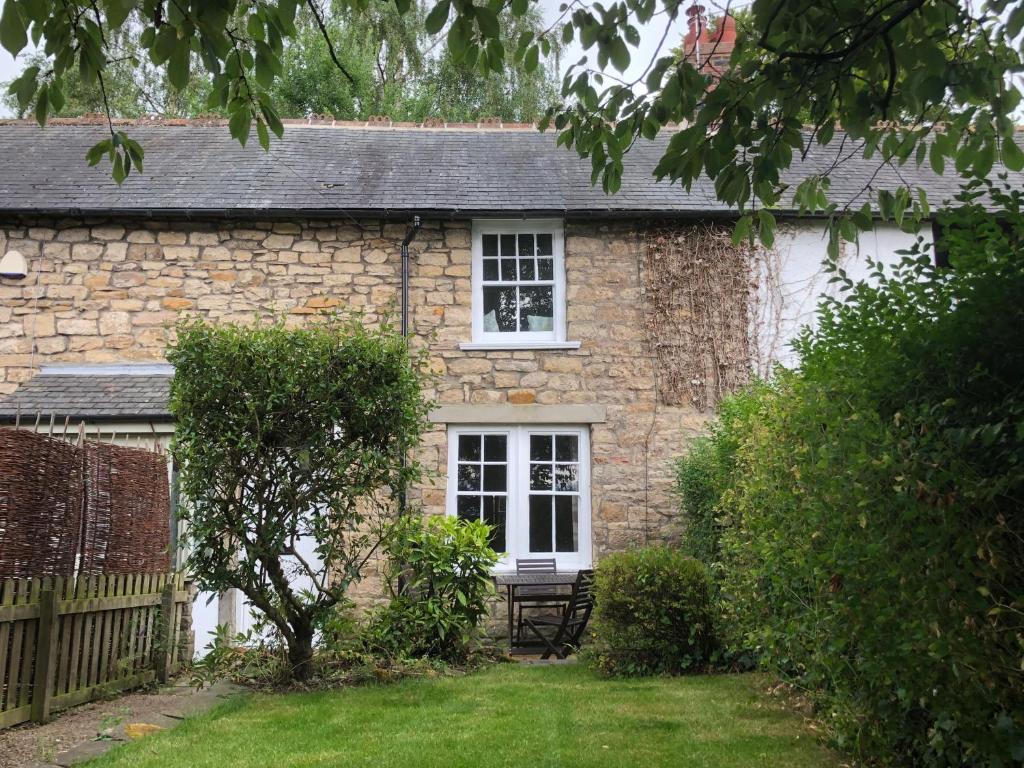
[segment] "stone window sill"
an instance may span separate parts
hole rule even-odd
[[[569,350],[580,349],[581,341],[564,341],[560,342],[550,341],[540,342],[463,342],[459,344],[459,348],[464,351],[505,351],[528,350]]]

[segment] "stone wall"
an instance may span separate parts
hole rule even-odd
[[[278,312],[301,324],[325,310],[359,309],[372,322],[396,308],[400,283],[399,245],[406,225],[367,220],[248,223],[35,220],[0,222],[0,253],[13,247],[28,258],[31,273],[24,280],[0,280],[0,393],[10,392],[43,363],[101,363],[161,360],[178,314],[196,313],[211,319],[245,322]],[[441,404],[598,404],[607,407],[607,421],[592,428],[592,512],[595,555],[674,533],[675,507],[670,495],[671,461],[701,429],[705,416],[689,408],[659,405],[655,369],[644,332],[637,227],[628,224],[570,223],[566,225],[567,339],[581,341],[579,350],[533,351],[462,351],[458,344],[471,338],[470,221],[426,222],[412,246],[410,318],[418,343],[429,345],[430,365],[438,375],[436,390],[430,393]],[[424,441],[422,458],[440,477],[417,495],[429,513],[443,513],[445,503],[446,432],[440,425]]]

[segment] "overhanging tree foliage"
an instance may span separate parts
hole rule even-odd
[[[182,516],[190,567],[202,588],[218,592],[237,587],[274,625],[286,642],[293,675],[302,680],[310,675],[314,632],[325,621],[395,521],[395,492],[420,475],[417,463],[402,461],[426,424],[426,404],[421,395],[421,368],[409,356],[403,338],[385,326],[368,331],[356,322],[329,321],[297,331],[280,324],[252,328],[187,320],[178,325],[176,343],[167,354],[176,371],[171,388],[171,411],[177,421],[173,452],[181,470]],[[315,559],[303,554],[299,539],[312,542]],[[301,590],[295,576],[312,586]]]
[[[531,72],[556,41],[578,41],[590,55],[568,69],[563,85],[564,104],[551,110],[544,122],[560,130],[559,140],[592,160],[594,176],[611,193],[619,187],[626,150],[637,140],[654,138],[667,123],[685,124],[672,138],[656,173],[687,186],[703,173],[714,181],[718,197],[741,211],[737,237],[757,232],[770,243],[776,226],[771,208],[790,199],[800,211],[828,215],[832,249],[871,225],[869,209],[848,210],[828,200],[828,179],[854,151],[878,158],[879,168],[911,162],[985,178],[999,159],[1011,170],[1024,169],[1024,155],[1014,141],[1012,115],[1019,104],[1020,42],[1024,13],[1020,0],[991,0],[978,6],[949,0],[754,0],[750,33],[738,42],[730,68],[715,86],[689,62],[672,55],[668,32],[683,8],[683,0],[620,0],[606,4],[577,0],[562,4],[554,24],[540,31],[523,30],[510,53],[503,42],[503,11],[515,19],[529,14],[539,0],[437,0],[424,21],[429,34],[445,33],[452,61],[487,72],[503,71],[509,54]],[[231,134],[244,143],[253,127],[262,146],[284,131],[270,92],[281,73],[284,41],[297,35],[295,0],[8,0],[0,20],[0,44],[16,55],[32,37],[53,59],[52,71],[31,67],[10,87],[22,104],[33,104],[40,123],[63,103],[62,80],[74,68],[105,92],[110,32],[131,23],[141,26],[140,45],[176,89],[188,87],[193,56],[213,78],[211,105],[227,112]],[[931,214],[924,191],[903,186],[875,191],[880,212],[903,226]],[[143,148],[111,124],[111,136],[88,152],[89,163],[109,157],[118,182],[143,161]],[[788,189],[781,175],[812,142],[837,146],[834,165]],[[623,79],[643,34],[661,34],[660,48],[634,79]],[[318,23],[340,76],[354,83],[324,24]],[[371,0],[347,0],[348,9],[366,13]],[[304,4],[318,21],[325,11],[316,0]],[[392,0],[399,13],[411,12],[414,0]],[[800,130],[805,116],[810,116],[811,131]]]

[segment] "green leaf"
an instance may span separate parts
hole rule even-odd
[[[732,234],[732,243],[737,246],[746,240],[749,241],[752,229],[752,216],[749,214],[745,214],[738,219]]]
[[[758,214],[759,236],[762,243],[765,248],[771,249],[775,243],[776,223],[774,215],[769,211],[765,209],[759,209]]]
[[[247,32],[250,38],[254,40],[264,40],[265,34],[265,27],[259,16],[254,14],[249,16],[246,26]]]
[[[12,54],[16,56],[27,44],[27,20],[23,15],[19,3],[15,0],[6,0],[0,20],[0,44]]]
[[[1007,136],[1003,139],[1002,146],[1002,162],[1008,169],[1014,172],[1018,172],[1024,169],[1024,154],[1016,144],[1011,136]]]
[[[187,86],[190,78],[190,51],[187,44],[180,44],[173,52],[168,61],[167,69],[168,79],[171,85],[176,89],[180,91],[184,90]]]
[[[123,157],[121,153],[116,153],[113,160],[112,177],[118,185],[121,185],[126,178],[128,174],[123,161]]]
[[[41,127],[45,126],[47,118],[49,105],[48,90],[48,85],[44,84],[39,90],[36,103],[34,114],[36,121]]]
[[[500,36],[500,25],[496,12],[485,6],[474,6],[474,13],[481,33],[484,37],[497,40]]]
[[[119,28],[124,23],[131,11],[137,5],[136,0],[104,0],[103,4],[106,10],[106,22],[109,28]]]
[[[284,131],[284,127],[279,117],[269,103],[265,103],[261,105],[261,112],[270,129],[277,138],[282,138]]]
[[[49,84],[48,93],[49,102],[53,112],[59,113],[64,108],[65,102],[65,97],[59,80],[54,80]]]
[[[443,28],[449,17],[450,13],[450,0],[440,0],[433,8],[428,15],[425,22],[425,27],[428,34],[437,34]]]
[[[29,104],[37,88],[37,77],[40,70],[39,66],[30,66],[23,73],[8,86],[8,93],[15,95],[17,99],[18,105],[20,110],[24,110]]]
[[[609,51],[610,58],[613,66],[621,72],[625,72],[630,63],[630,56],[628,48],[625,41],[621,37],[616,37],[611,44]]]
[[[257,120],[256,126],[259,145],[266,151],[269,151],[270,143],[269,133],[264,119],[261,118]]]
[[[94,166],[98,164],[103,157],[111,148],[111,141],[106,139],[92,146],[86,153],[86,160],[89,166]]]
[[[244,147],[248,139],[250,133],[252,120],[249,105],[244,105],[233,112],[229,120],[229,129],[230,135],[238,141]]]
[[[523,61],[524,70],[528,73],[532,73],[537,69],[539,62],[539,52],[538,48],[535,44],[528,49]]]

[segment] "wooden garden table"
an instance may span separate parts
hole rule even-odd
[[[506,588],[508,632],[510,653],[529,652],[528,646],[515,646],[514,623],[515,602],[567,602],[571,595],[564,587],[574,585],[578,575],[578,571],[561,571],[550,573],[509,573],[495,575],[496,586]],[[531,587],[528,595],[516,595],[518,587]]]

